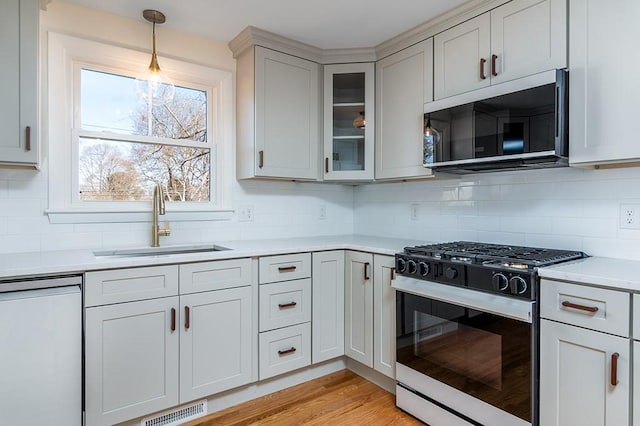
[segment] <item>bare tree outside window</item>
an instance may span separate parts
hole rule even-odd
[[[89,102],[83,102],[81,110],[83,128],[132,135],[131,141],[118,137],[117,139],[84,137],[79,138],[79,183],[81,200],[130,201],[151,199],[153,185],[157,182],[162,184],[170,200],[184,202],[208,202],[210,198],[211,155],[207,139],[207,92],[178,86],[173,99],[169,104],[155,105],[143,103],[136,99],[128,98],[133,79],[129,77],[83,69],[83,93],[83,99],[106,98],[120,100],[122,104],[116,114],[110,110],[103,114],[93,110]],[[137,140],[134,136],[147,136],[158,139],[158,143]],[[188,141],[187,146],[177,145],[178,141]],[[96,92],[94,97],[89,96],[92,91]],[[202,143],[202,148],[197,146],[198,141]],[[129,114],[119,114],[123,110]]]

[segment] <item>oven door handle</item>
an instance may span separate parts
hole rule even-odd
[[[392,283],[393,288],[399,291],[472,309],[528,323],[533,323],[535,301],[517,299],[454,286],[440,284],[438,283],[410,278],[399,275]]]

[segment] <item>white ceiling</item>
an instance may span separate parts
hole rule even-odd
[[[185,32],[193,33],[226,43],[247,26],[251,25],[289,38],[323,48],[372,47],[463,3],[468,0],[252,0],[63,0],[76,4],[143,21],[142,14],[143,9],[157,9],[167,16],[166,27]]]

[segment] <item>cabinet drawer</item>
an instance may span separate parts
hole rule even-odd
[[[95,306],[170,296],[178,295],[178,265],[172,265],[164,266],[111,270],[89,272],[85,273],[85,307]]]
[[[629,337],[630,311],[630,295],[625,292],[598,288],[543,279],[540,284],[541,298],[540,305],[541,317],[625,337]]]
[[[180,265],[180,294],[186,294],[204,291],[216,290],[252,285],[252,259],[247,258],[245,259],[239,259],[215,261]]]
[[[262,380],[271,377],[306,366],[310,365],[311,361],[311,334],[310,323],[306,323],[259,334],[259,378]]]
[[[259,296],[260,300],[260,332],[271,330],[311,321],[311,279],[303,279],[269,284],[260,286]]]
[[[633,327],[632,331],[634,339],[640,340],[640,294],[633,294],[633,311],[632,315],[633,319]],[[639,418],[640,418],[640,413],[638,414]],[[639,367],[640,369],[640,364]]]
[[[259,259],[259,280],[260,284],[305,278],[311,277],[311,257],[310,253],[302,253],[300,254],[295,254],[276,256],[263,257]]]

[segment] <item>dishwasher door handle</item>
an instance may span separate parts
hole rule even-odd
[[[19,279],[5,280],[0,280],[0,293],[3,293],[16,291],[35,290],[60,287],[82,285],[82,275],[73,275],[71,276],[45,277],[31,277]]]

